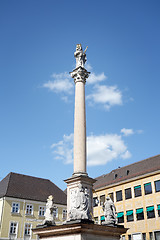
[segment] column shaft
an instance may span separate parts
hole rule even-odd
[[[74,174],[79,173],[86,174],[86,124],[85,105],[85,85],[84,81],[76,81],[75,84],[75,106],[74,125]]]

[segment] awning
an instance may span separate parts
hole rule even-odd
[[[148,183],[144,184],[144,186],[152,185],[150,184],[152,183]]]
[[[153,211],[154,210],[154,206],[149,206],[151,207],[147,207],[147,213],[149,211]]]
[[[141,185],[137,186],[135,186],[134,189],[138,189],[141,188]]]
[[[124,216],[124,212],[120,212],[118,213],[117,214],[117,218],[121,218],[120,217]]]
[[[105,220],[105,217],[103,216],[101,216],[101,220]]]
[[[126,214],[128,216],[133,214],[133,210],[129,210],[131,211],[127,211]]]
[[[141,209],[136,209],[136,214],[141,213],[143,212],[143,208],[139,208]]]
[[[160,205],[157,205],[157,210],[160,210]]]

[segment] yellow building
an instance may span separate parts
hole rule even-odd
[[[32,234],[31,229],[36,227],[38,224],[42,224],[44,217],[46,202],[49,195],[54,195],[54,202],[57,208],[54,213],[55,215],[56,224],[62,223],[66,218],[66,203],[67,201],[66,194],[53,183],[50,180],[39,178],[13,173],[9,173],[0,183],[0,239],[25,239],[27,240],[32,239],[36,239],[36,236]]]
[[[116,169],[105,175],[96,178],[97,181],[94,185],[94,192],[93,196],[94,208],[94,218],[96,222],[100,224],[104,219],[102,207],[106,196],[110,195],[115,205],[117,214],[117,218],[118,224],[124,225],[128,230],[126,235],[122,236],[122,239],[131,240],[160,240],[160,155],[158,155],[153,157],[137,162],[121,168]]]

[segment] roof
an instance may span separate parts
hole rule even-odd
[[[11,172],[0,182],[0,197],[5,197],[3,196],[30,200],[46,202],[47,199],[49,195],[53,195],[55,203],[65,205],[67,204],[67,197],[65,193],[52,182],[50,180],[46,179],[29,176]]]
[[[102,188],[108,185],[116,184],[123,181],[127,180],[131,180],[131,179],[139,176],[140,177],[146,174],[154,172],[158,170],[160,170],[160,155],[156,155],[156,156],[151,157],[144,160],[140,161],[134,163],[121,168],[116,168],[118,169],[113,170],[109,173],[96,178],[97,181],[96,181],[94,185],[94,189],[98,190],[96,189]]]

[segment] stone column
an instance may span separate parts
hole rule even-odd
[[[87,175],[86,170],[86,123],[85,104],[85,85],[86,79],[89,75],[85,68],[84,68],[80,66],[74,70],[71,74],[71,75],[74,79],[75,85],[75,106],[74,125],[74,173],[72,174],[81,175]]]
[[[83,67],[86,61],[86,57],[85,50],[83,53],[82,47],[79,43],[76,48],[74,55],[76,59],[76,68],[70,73],[75,83],[75,105],[74,128],[74,171],[72,177],[64,181],[67,183],[67,222],[78,220],[85,220],[92,221],[93,212],[92,197],[93,199],[92,192],[93,184],[96,180],[89,178],[86,169],[86,126],[85,103],[85,86],[86,80],[89,76],[89,72]]]

